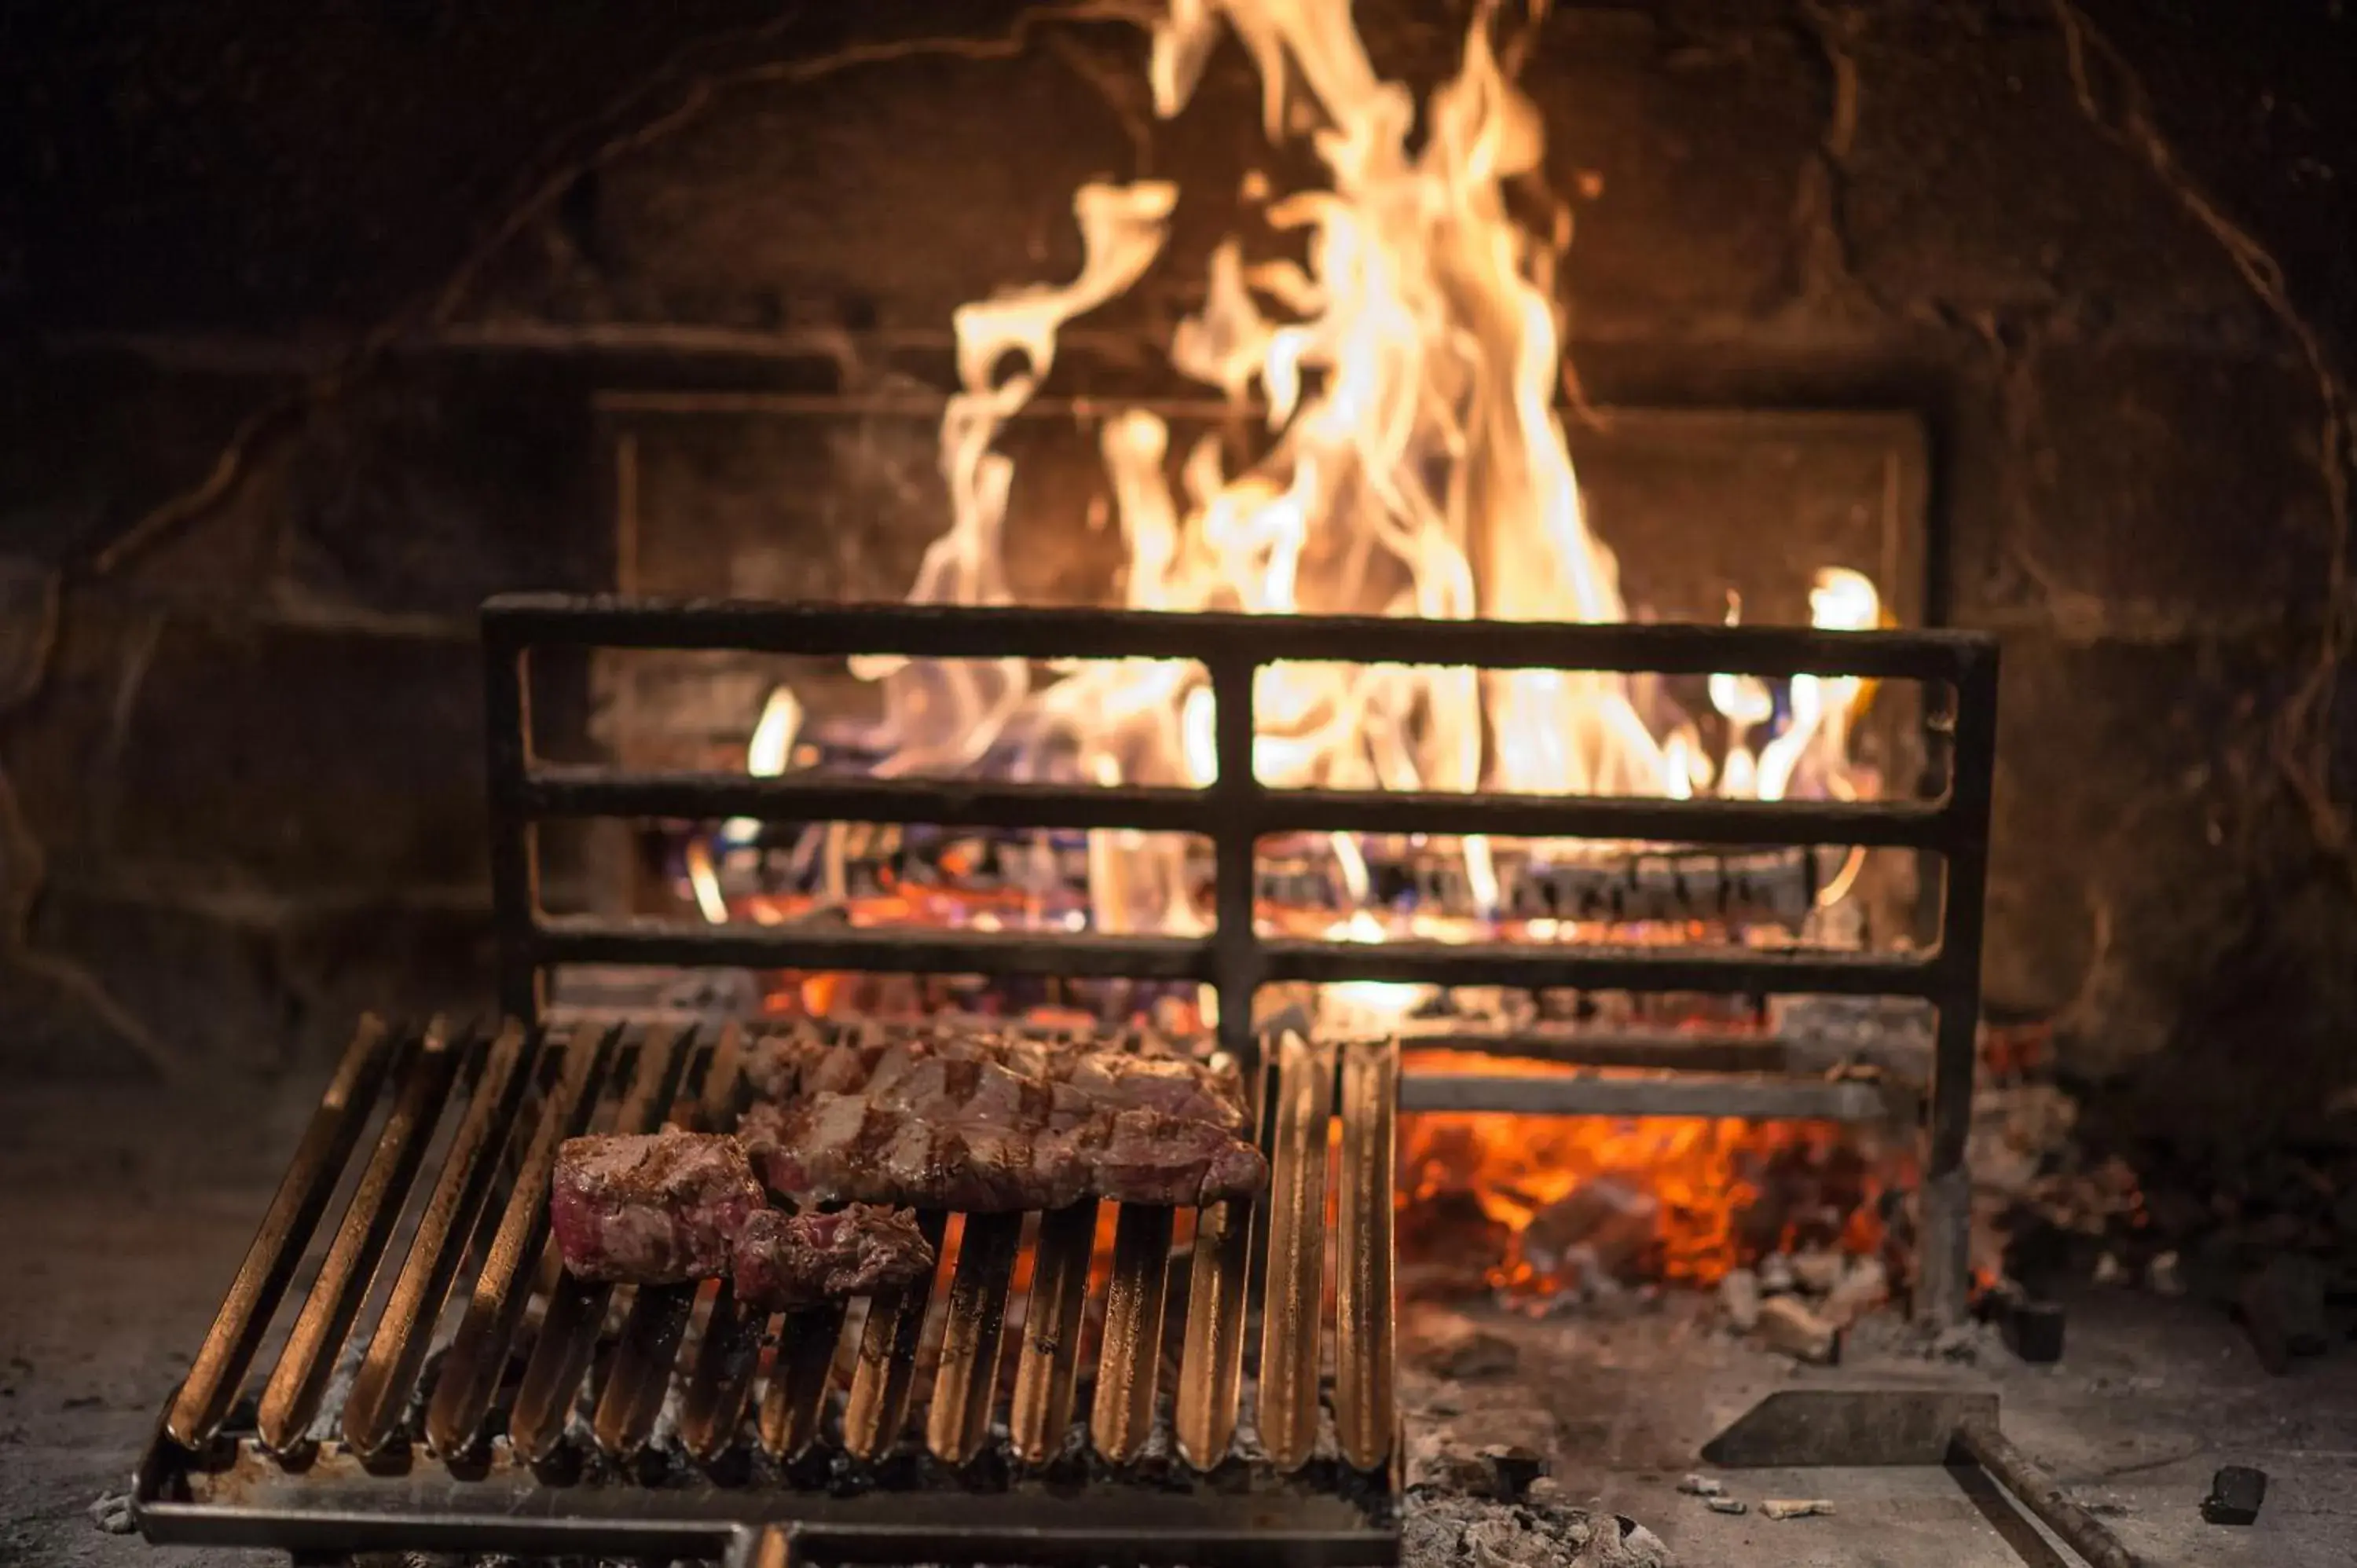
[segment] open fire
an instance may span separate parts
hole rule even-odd
[[[1542,177],[1543,128],[1512,79],[1526,38],[1491,4],[1478,7],[1457,72],[1424,100],[1375,72],[1343,0],[1178,0],[1152,22],[1148,69],[1157,113],[1179,113],[1228,29],[1257,67],[1271,151],[1306,145],[1323,177],[1294,191],[1255,174],[1242,193],[1248,222],[1216,250],[1201,304],[1166,345],[1171,369],[1222,393],[1262,435],[1248,451],[1210,435],[1175,455],[1165,421],[1142,407],[1114,413],[1100,442],[1127,558],[1117,603],[1130,609],[1601,622],[1628,618],[1614,554],[1589,525],[1555,403],[1568,380],[1555,272],[1572,227]],[[1289,663],[1262,671],[1255,691],[1254,771],[1267,787],[1780,800],[1873,798],[1881,780],[1852,753],[1872,684],[1854,678],[1669,680],[1596,672]],[[1487,1285],[1554,1287],[1587,1268],[1703,1283],[1796,1238],[1867,1252],[1883,1244],[1878,1202],[1895,1159],[1825,1125],[1733,1120],[1415,1115],[1403,1119],[1403,1243],[1415,1253],[1418,1210],[1468,1217],[1500,1243],[1474,1273]],[[1256,914],[1265,929],[1351,940],[1780,944],[1840,939],[1839,909],[1863,857],[1779,851],[1683,908],[1630,894],[1675,846],[1336,834],[1265,844]],[[739,820],[684,843],[681,884],[706,918],[1194,934],[1211,927],[1210,857],[1180,837],[1125,832],[952,835],[819,824],[784,834]],[[752,732],[746,768],[1205,787],[1216,777],[1210,685],[1194,665],[1137,660],[1059,666],[864,658],[850,666],[877,699],[868,714],[817,713],[818,693],[778,686]],[[1051,374],[1061,327],[1133,288],[1157,261],[1180,192],[1168,182],[1085,186],[1073,200],[1085,258],[1071,282],[1007,289],[955,313],[959,379],[940,431],[952,514],[908,596],[916,604],[1009,604],[1002,537],[1015,467],[996,439]],[[951,1010],[1141,1019],[1175,1033],[1216,1023],[1209,988],[1045,983],[1036,993],[830,974],[779,975],[766,1006],[789,1016]],[[1318,1029],[1365,1035],[1437,1016],[1505,1028],[1505,1000],[1364,981],[1308,989],[1293,999]],[[1883,624],[1880,595],[1862,573],[1828,563],[1809,599],[1813,625],[1852,630]],[[1714,1025],[1760,1030],[1757,1010],[1718,1010]],[[1611,999],[1573,998],[1577,1017]]]

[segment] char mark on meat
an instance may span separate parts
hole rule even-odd
[[[748,1074],[764,1097],[787,1102],[823,1093],[856,1094],[936,1115],[971,1105],[970,1118],[1036,1125],[1042,1113],[1068,1128],[1096,1113],[1145,1110],[1240,1133],[1247,1125],[1240,1077],[1232,1066],[1214,1067],[1159,1047],[1136,1051],[1102,1041],[1072,1042],[946,1029],[834,1043],[815,1036],[790,1035],[764,1040],[752,1055]]]
[[[770,1190],[803,1201],[846,1201],[987,1213],[1056,1209],[1091,1195],[1133,1204],[1193,1205],[1252,1196],[1266,1187],[1267,1163],[1258,1149],[1215,1126],[1148,1110],[1099,1111],[1070,1122],[1025,1126],[934,1116],[864,1096],[821,1093],[791,1106],[759,1105],[748,1112],[738,1133],[755,1169]]]
[[[839,1211],[789,1214],[768,1208],[750,1215],[735,1239],[732,1280],[737,1299],[761,1311],[786,1309],[841,1296],[869,1294],[885,1288],[909,1284],[931,1276],[937,1256],[909,1211],[855,1204]]]
[[[569,1139],[559,1147],[550,1196],[551,1222],[567,1269],[579,1278],[655,1284],[718,1276],[729,1268],[731,1244],[748,1215],[765,1206],[766,1199],[739,1144],[726,1135],[693,1133],[669,1127],[653,1135],[591,1135]]]

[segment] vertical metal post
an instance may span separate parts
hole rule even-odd
[[[1252,1012],[1264,965],[1254,919],[1257,832],[1263,792],[1254,767],[1254,690],[1258,665],[1248,653],[1230,653],[1208,661],[1215,709],[1215,749],[1218,775],[1210,791],[1219,812],[1213,833],[1215,886],[1214,984],[1219,1004],[1219,1034],[1222,1047],[1245,1063],[1255,1061]]]
[[[1970,1175],[1965,1164],[1976,1062],[1989,819],[1996,738],[1997,661],[1992,650],[1965,660],[1955,678],[1950,792],[1956,821],[1965,825],[1945,843],[1943,915],[1938,958],[1938,1016],[1927,1155],[1919,1199],[1919,1312],[1942,1324],[1959,1322],[1967,1309],[1970,1286]]]
[[[522,794],[531,755],[531,723],[526,651],[507,635],[496,613],[487,613],[482,620],[487,787],[490,799],[490,874],[497,951],[499,1003],[504,1014],[532,1026],[539,1024],[543,1001],[533,934],[540,906],[536,824],[526,813]]]

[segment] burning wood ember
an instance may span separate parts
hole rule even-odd
[[[1435,1291],[1467,1274],[1503,1226],[1510,1243],[1485,1282],[1492,1288],[1538,1294],[1655,1281],[1713,1286],[1733,1270],[1771,1259],[1789,1271],[1794,1256],[1807,1257],[1825,1293],[1847,1277],[1848,1260],[1873,1258],[1886,1288],[1892,1266],[1881,1255],[1899,1242],[1883,1212],[1912,1179],[1912,1152],[1905,1141],[1875,1129],[1736,1119],[1658,1117],[1638,1121],[1505,1115],[1413,1114],[1402,1117],[1402,1277]],[[1479,1058],[1444,1058],[1450,1072],[1501,1070]],[[1844,1308],[1860,1311],[1880,1294],[1859,1282]],[[1571,1070],[1517,1061],[1514,1071]],[[1434,1058],[1412,1052],[1411,1065],[1429,1065]]]

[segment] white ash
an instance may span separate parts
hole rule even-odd
[[[1678,1483],[1677,1490],[1682,1494],[1704,1498],[1724,1497],[1727,1487],[1722,1482],[1697,1473],[1687,1473]]]
[[[87,1511],[94,1527],[106,1534],[131,1535],[136,1528],[132,1494],[125,1492],[107,1492],[93,1500]]]
[[[1757,1326],[1762,1305],[1762,1293],[1759,1275],[1750,1269],[1738,1268],[1729,1272],[1719,1283],[1718,1300],[1729,1325],[1739,1333],[1749,1333]]]
[[[1771,1296],[1790,1294],[1799,1287],[1791,1259],[1781,1252],[1770,1254],[1762,1259],[1757,1272],[1759,1287],[1763,1295]]]
[[[1868,1255],[1850,1259],[1838,1282],[1831,1288],[1818,1310],[1823,1317],[1838,1327],[1846,1328],[1884,1302],[1889,1294],[1888,1273],[1878,1260]]]
[[[1760,1512],[1770,1520],[1781,1521],[1812,1517],[1831,1516],[1835,1513],[1835,1503],[1825,1499],[1766,1499],[1760,1503]]]
[[[1763,1304],[1757,1331],[1763,1344],[1803,1362],[1830,1363],[1838,1357],[1840,1330],[1795,1295],[1780,1295]]]
[[[1811,1249],[1794,1255],[1791,1260],[1792,1271],[1801,1288],[1811,1294],[1822,1296],[1830,1294],[1841,1282],[1846,1271],[1846,1260],[1840,1252],[1825,1249]]]
[[[1657,1534],[1620,1516],[1594,1516],[1548,1497],[1510,1505],[1411,1489],[1402,1515],[1402,1568],[1674,1568],[1674,1558]]]

